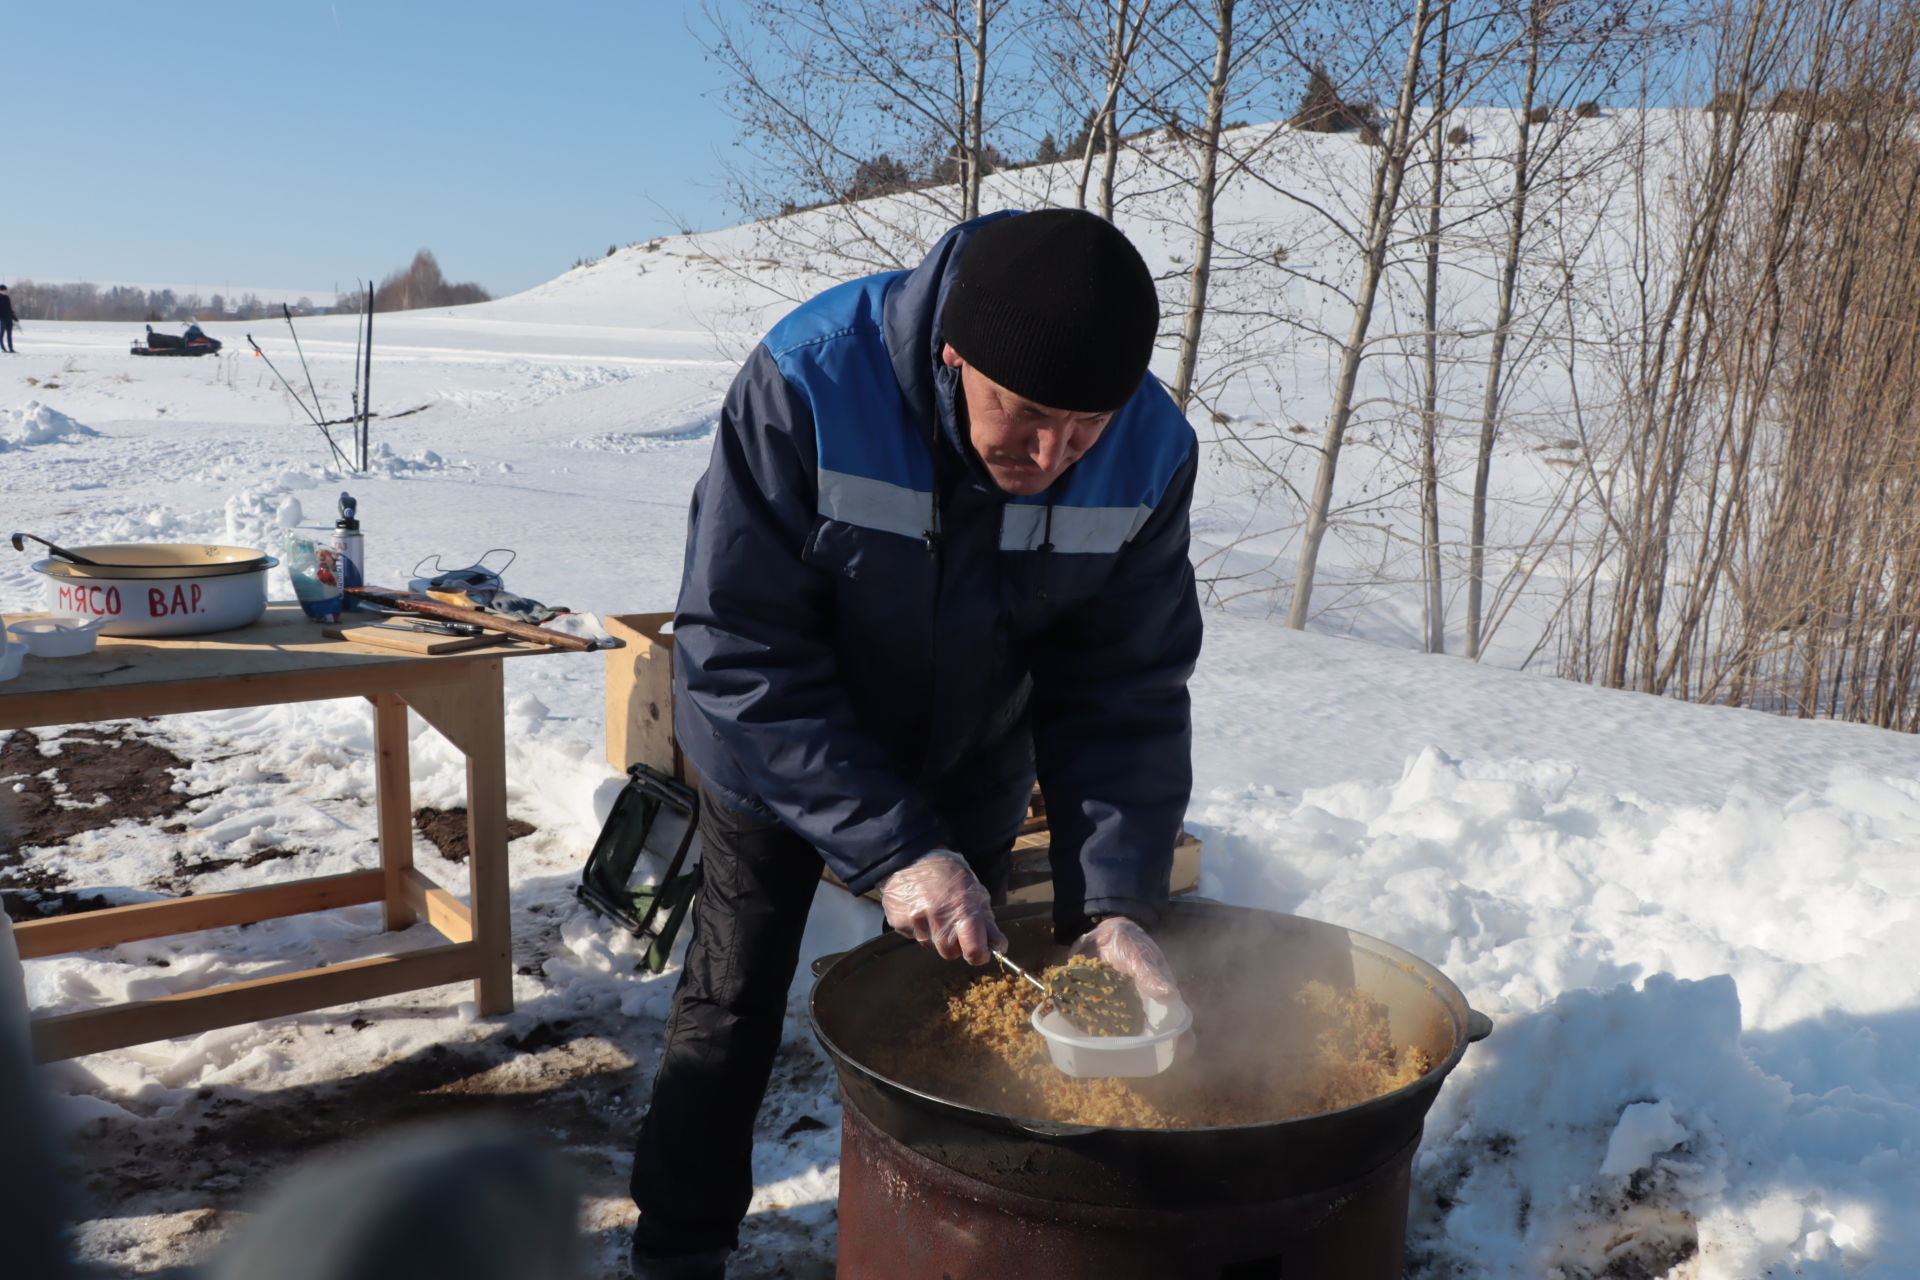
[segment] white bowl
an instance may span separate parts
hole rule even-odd
[[[1078,1077],[1145,1077],[1159,1074],[1172,1064],[1179,1039],[1192,1025],[1192,1012],[1178,996],[1165,1001],[1141,993],[1147,1031],[1135,1036],[1092,1036],[1081,1032],[1045,1002],[1033,1011],[1030,1022],[1046,1041],[1053,1064],[1066,1075]]]
[[[103,618],[90,620],[68,617],[47,617],[17,621],[7,628],[17,640],[24,644],[27,652],[37,657],[62,657],[83,655],[94,651],[100,631],[107,621]]]

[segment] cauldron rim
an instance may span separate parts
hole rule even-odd
[[[849,1068],[886,1089],[948,1112],[959,1112],[997,1127],[1009,1125],[1038,1136],[1216,1134],[1273,1130],[1281,1126],[1335,1124],[1341,1119],[1398,1109],[1422,1091],[1433,1094],[1462,1059],[1468,1046],[1488,1035],[1492,1021],[1470,1007],[1460,989],[1435,966],[1402,947],[1351,928],[1288,913],[1236,906],[1207,899],[1190,898],[1169,903],[1170,914],[1199,910],[1274,917],[1343,932],[1356,949],[1368,950],[1422,982],[1453,1022],[1452,1045],[1446,1057],[1407,1085],[1348,1106],[1295,1116],[1222,1125],[1195,1125],[1176,1128],[1086,1125],[989,1110],[917,1088],[884,1073],[837,1043],[822,1024],[821,993],[836,978],[845,979],[855,967],[880,962],[889,954],[921,945],[892,931],[815,963],[816,980],[808,997],[809,1018],[815,1035],[838,1066]],[[1041,903],[998,908],[994,917],[1005,925],[1052,918],[1049,904]]]

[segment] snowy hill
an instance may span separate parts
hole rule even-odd
[[[1268,595],[1212,606],[1195,691],[1196,789],[1188,826],[1205,841],[1204,895],[1349,924],[1439,964],[1496,1024],[1443,1089],[1417,1162],[1410,1276],[1896,1277],[1920,1273],[1920,968],[1913,963],[1920,899],[1920,741],[1872,729],[1665,701],[1408,651],[1405,596],[1369,587],[1307,634],[1281,628]],[[399,582],[435,555],[448,567],[509,547],[513,590],[595,614],[669,609],[679,576],[688,494],[704,466],[717,406],[736,362],[790,291],[830,274],[823,262],[777,258],[749,228],[637,245],[522,294],[473,307],[377,316],[373,389],[377,418],[373,473],[342,476],[322,439],[236,329],[210,359],[141,361],[125,353],[136,326],[32,324],[0,369],[0,407],[16,424],[0,462],[7,525],[66,543],[201,539],[271,547],[283,511],[324,523],[343,488],[359,498],[373,581]],[[578,906],[571,889],[620,779],[603,762],[600,658],[566,655],[508,665],[510,811],[537,829],[513,844],[516,1013],[487,1021],[452,987],[92,1056],[45,1069],[80,1187],[82,1252],[122,1276],[202,1259],[257,1184],[294,1156],[361,1127],[491,1100],[551,1132],[583,1173],[596,1275],[617,1276],[630,1217],[625,1160],[675,974],[636,974],[633,942]],[[374,839],[369,719],[364,703],[334,702],[176,717],[131,728],[184,760],[177,816],[104,825],[0,867],[0,882],[129,901],[262,883],[278,859],[303,876],[366,867]],[[737,1276],[829,1275],[839,1120],[830,1073],[804,1023],[802,973],[757,1158],[757,1191]],[[356,909],[28,963],[25,978],[37,1009],[69,1010],[354,954],[378,933],[378,910]],[[1248,536],[1298,519],[1284,486],[1255,487],[1210,419],[1194,557],[1238,556],[1288,573],[1283,540]],[[1277,344],[1262,376],[1227,383],[1210,410],[1237,421],[1317,422],[1326,371],[1304,344]],[[1334,270],[1325,239],[1284,199],[1249,191],[1227,210],[1230,223],[1289,245],[1279,310],[1336,312],[1304,268]],[[352,318],[303,319],[299,336],[324,408],[344,415],[356,340]],[[415,802],[460,803],[461,758],[415,721]],[[807,954],[839,950],[879,928],[874,908],[829,891],[816,909]],[[1288,153],[1330,191],[1349,188],[1365,157],[1354,139],[1330,136]],[[1165,271],[1178,272],[1183,231],[1143,206],[1123,221]],[[1523,434],[1500,460],[1507,492],[1538,492],[1553,476]],[[43,607],[26,555],[0,558],[0,613]],[[250,327],[282,375],[305,386],[284,323]],[[1453,305],[1470,312],[1486,275],[1463,241]],[[995,179],[1006,202],[1029,202],[1048,174],[1033,169]],[[36,734],[31,757],[51,762],[96,733]],[[1488,119],[1465,169],[1497,164],[1497,120]],[[1357,578],[1370,546],[1356,539],[1328,568]],[[422,842],[421,867],[454,884],[460,869]],[[1508,654],[1524,654],[1533,637],[1523,609]],[[1346,478],[1356,496],[1378,471],[1362,463]],[[34,775],[16,759],[0,783]]]

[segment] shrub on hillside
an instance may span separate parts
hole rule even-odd
[[[964,171],[963,154],[958,147],[953,147],[933,166],[932,179],[937,184],[957,183],[962,180]],[[980,149],[978,158],[983,176],[989,175],[1009,167],[1006,159],[996,146],[989,142]]]
[[[1107,144],[1104,132],[1096,128],[1100,114],[1097,110],[1088,113],[1080,128],[1068,141],[1063,150],[1067,157],[1077,158],[1084,157],[1091,142],[1094,154],[1104,154]]]
[[[910,190],[914,185],[914,176],[906,164],[896,160],[885,152],[858,164],[845,194],[847,200],[861,200]]]
[[[1903,95],[1879,89],[1855,86],[1820,92],[1802,88],[1783,88],[1774,95],[1767,107],[1770,112],[1799,114],[1818,121],[1837,122],[1862,119],[1883,108],[1891,108],[1898,112],[1911,112],[1913,103]]]
[[[1299,108],[1289,122],[1292,127],[1309,132],[1334,133],[1374,128],[1374,112],[1368,104],[1343,102],[1324,68],[1316,66],[1310,71],[1309,80]]]
[[[1599,104],[1595,101],[1585,101],[1578,104],[1573,112],[1576,119],[1591,119],[1600,117],[1601,111]]]

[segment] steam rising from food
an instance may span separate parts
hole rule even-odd
[[[1284,914],[1209,904],[1173,910],[1153,929],[1193,1017],[1193,1038],[1160,1076],[1072,1079],[1053,1067],[1046,1043],[1027,1020],[1042,994],[1027,982],[944,960],[909,944],[886,945],[863,961],[829,973],[815,993],[815,1017],[824,1038],[855,1063],[901,1088],[982,1111],[1024,1119],[1122,1128],[1181,1129],[1272,1123],[1351,1106],[1430,1078],[1465,1045],[1457,992],[1442,993],[1431,970],[1416,959],[1335,925]],[[1068,949],[1048,918],[1018,909],[1001,917],[1013,961],[1032,973],[1067,960]]]
[[[1120,1128],[1193,1128],[1277,1121],[1349,1106],[1409,1084],[1434,1066],[1433,1055],[1424,1047],[1395,1048],[1385,1006],[1363,991],[1312,979],[1298,985],[1286,1007],[1274,1011],[1288,1033],[1266,1053],[1253,1058],[1235,1050],[1229,1029],[1221,1024],[1202,1036],[1197,1049],[1160,1076],[1134,1079],[1067,1077],[1054,1068],[1028,1017],[1042,997],[1028,985],[1000,973],[967,978],[955,986],[905,1040],[876,1051],[874,1065],[901,1084],[967,1105],[1032,1119]],[[1197,1011],[1212,1003],[1202,994],[1195,1000]]]

